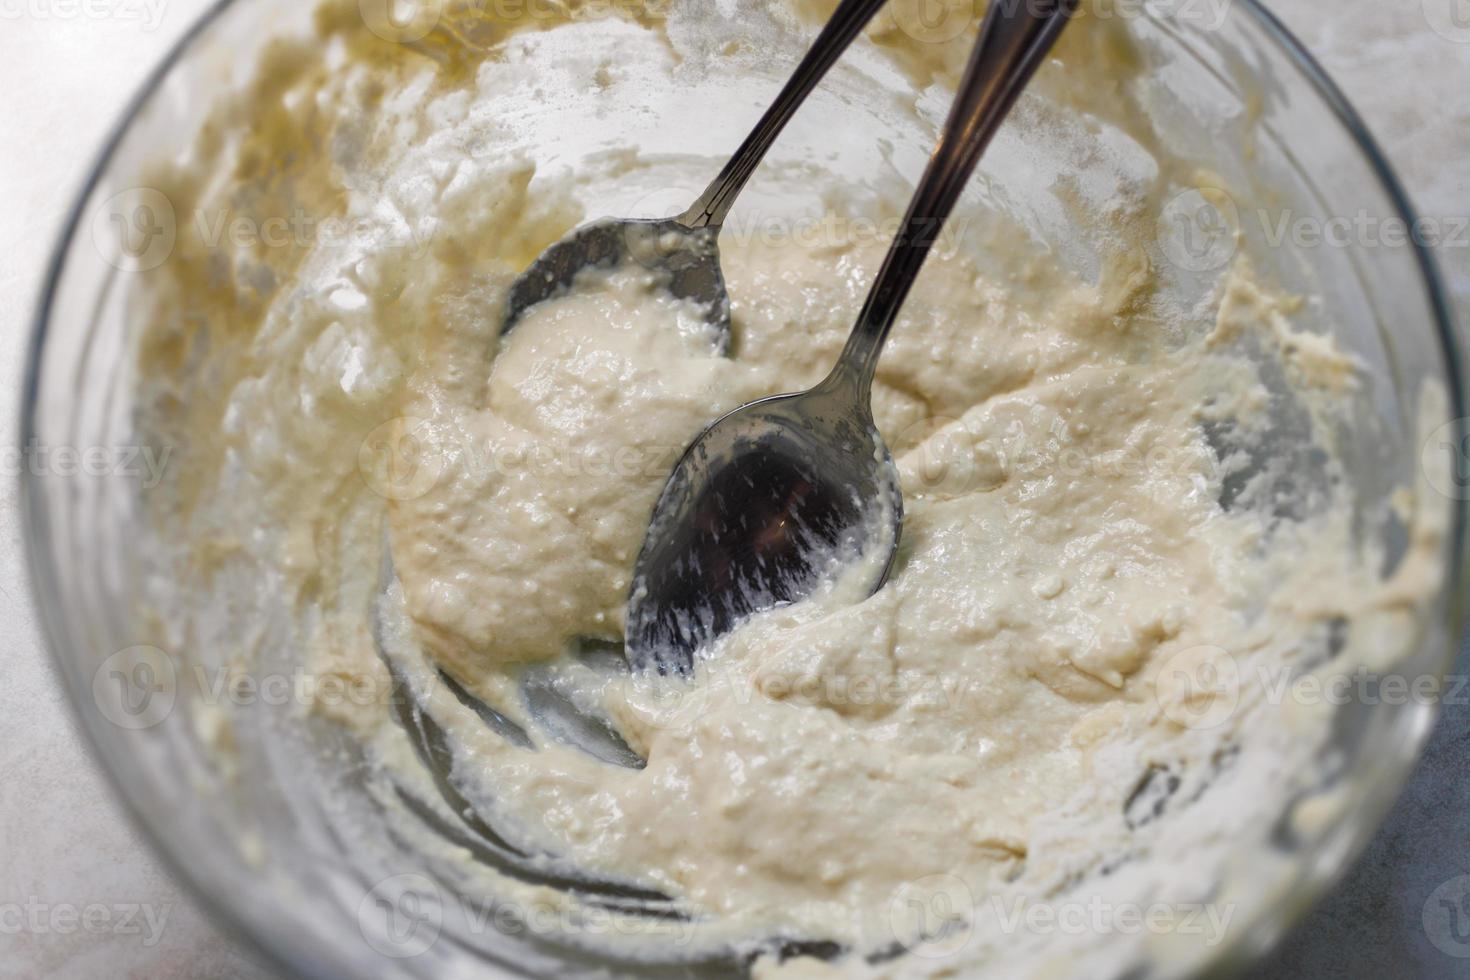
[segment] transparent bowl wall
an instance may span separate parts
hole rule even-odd
[[[128,478],[22,476],[30,555],[42,617],[60,674],[101,761],[147,834],[216,912],[301,976],[447,977],[500,975],[653,974],[651,970],[512,936],[456,934],[452,889],[433,912],[441,939],[412,956],[367,940],[365,903],[378,883],[414,868],[389,846],[364,846],[387,836],[351,766],[357,751],[347,735],[284,707],[258,706],[237,722],[238,760],[226,766],[208,746],[208,719],[184,703],[121,714],[110,687],[117,656],[149,635],[135,608],[150,573],[138,480]],[[107,261],[96,223],[115,194],[138,185],[144,166],[184,147],[216,97],[248,79],[262,44],[271,37],[309,28],[310,11],[296,0],[244,0],[216,6],[153,77],[105,151],[67,227],[38,318],[25,397],[22,440],[48,446],[127,446],[135,444],[131,350],[140,325],[128,302],[130,273]],[[1176,153],[1220,174],[1246,213],[1258,196],[1276,210],[1322,220],[1363,212],[1387,220],[1413,217],[1382,160],[1341,98],[1281,28],[1253,2],[1218,7],[1219,21],[1146,20],[1135,27],[1160,63],[1151,104]],[[1421,466],[1417,405],[1426,383],[1449,393],[1445,419],[1461,419],[1460,368],[1430,259],[1414,246],[1293,248],[1269,243],[1260,222],[1245,220],[1241,246],[1283,286],[1321,297],[1303,313],[1311,328],[1330,331],[1365,362],[1370,380],[1347,464],[1364,513],[1376,512],[1393,487],[1415,485]],[[1242,966],[1273,944],[1367,840],[1405,779],[1433,719],[1433,706],[1413,702],[1349,707],[1329,746],[1347,762],[1334,771],[1354,805],[1308,840],[1240,845],[1288,848],[1272,901],[1242,914],[1248,921],[1231,945],[1190,960],[1146,965],[1137,976]],[[1410,676],[1442,674],[1457,638],[1463,504],[1451,494],[1427,502],[1448,512],[1453,532],[1444,587],[1402,672]],[[772,158],[795,157],[838,138],[859,171],[874,159],[865,111],[832,96],[820,111],[798,118]],[[717,158],[736,136],[720,127],[690,127],[668,96],[650,92],[637,126],[654,138]],[[1026,167],[1006,168],[1003,150],[982,171],[991,197],[1021,200],[1046,189]],[[900,155],[912,177],[933,137],[917,123]],[[1084,275],[1092,258],[1083,229],[1055,245]],[[792,36],[787,57],[763,59],[772,92],[802,43]],[[199,664],[219,664],[224,650],[189,651]],[[744,119],[752,108],[731,103],[729,117]],[[705,85],[701,99],[721,99],[718,86]],[[739,34],[739,19],[711,27]],[[729,973],[729,964],[710,964],[702,973]],[[290,649],[267,654],[289,665]]]

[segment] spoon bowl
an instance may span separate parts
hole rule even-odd
[[[582,226],[548,248],[512,284],[500,333],[512,330],[527,309],[572,287],[579,273],[635,261],[660,274],[671,295],[700,303],[715,330],[717,347],[723,353],[728,349],[730,329],[729,301],[718,259],[717,238],[726,215],[777,136],[825,74],[887,0],[842,0],[770,107],[702,195],[682,214],[668,219],[604,219]]]
[[[657,273],[661,285],[674,297],[696,302],[713,328],[716,345],[721,355],[727,351],[730,337],[730,304],[719,259],[717,226],[692,227],[683,215],[667,219],[606,219],[584,225],[546,249],[511,286],[501,333],[510,332],[527,309],[571,287],[577,276],[589,270],[614,268],[636,263]]]
[[[694,652],[753,614],[806,596],[847,568],[865,595],[879,588],[888,574],[901,530],[903,507],[898,472],[869,412],[852,413],[851,377],[837,376],[808,391],[765,398],[736,409],[709,427],[683,454],[662,493],[637,563],[628,607],[627,650],[632,669],[682,674],[692,672]]]

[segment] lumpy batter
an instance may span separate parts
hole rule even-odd
[[[727,234],[721,244],[735,323],[731,357],[717,355],[700,317],[639,266],[585,275],[571,293],[534,308],[505,339],[498,335],[506,290],[517,271],[586,213],[576,177],[540,171],[513,146],[517,121],[487,116],[476,99],[529,81],[536,55],[507,28],[480,39],[479,65],[382,49],[332,3],[319,15],[326,46],[276,49],[263,82],[219,113],[195,162],[158,177],[170,199],[261,216],[303,207],[352,232],[229,255],[186,234],[152,284],[158,316],[141,349],[150,423],[190,449],[187,468],[156,500],[168,520],[195,530],[183,561],[208,581],[241,562],[265,565],[295,613],[295,640],[314,671],[387,684],[390,666],[453,745],[456,791],[519,846],[600,878],[654,889],[739,935],[817,939],[869,954],[934,939],[932,924],[893,913],[911,889],[1050,896],[1143,850],[1137,800],[1156,810],[1219,777],[1263,703],[1246,665],[1311,657],[1346,620],[1408,614],[1403,591],[1385,593],[1354,541],[1328,453],[1310,464],[1318,489],[1287,522],[1274,496],[1285,461],[1251,457],[1284,400],[1310,426],[1317,406],[1354,388],[1357,365],[1327,342],[1292,332],[1296,303],[1264,286],[1241,258],[1200,311],[1169,313],[1158,301],[1160,256],[1122,234],[1093,280],[1068,273],[1005,218],[977,209],[931,257],[886,347],[874,390],[874,415],[902,470],[907,518],[892,579],[871,598],[831,589],[811,601],[759,615],[704,653],[694,681],[629,676],[606,651],[620,637],[631,569],[654,501],[677,455],[709,420],[754,397],[811,386],[833,363],[887,245],[874,229],[903,207],[901,180],[853,195],[824,190],[811,237]],[[386,778],[425,786],[392,709],[377,704],[319,706],[371,747]],[[601,36],[618,59],[560,69],[595,81],[629,63],[672,72],[668,39],[619,20]],[[703,182],[708,164],[619,151],[600,156],[603,179]],[[820,168],[769,168],[761,206],[778,209],[828,178]],[[231,507],[241,488],[258,495],[270,533],[247,532]],[[1198,667],[1239,670],[1225,715]],[[1129,200],[1147,215],[1168,176],[1156,167]],[[943,970],[953,962],[909,957],[880,969]],[[256,133],[237,146],[218,135],[243,121]],[[437,680],[439,668],[468,694],[460,699]]]
[[[1062,804],[1085,778],[1090,748],[1100,739],[1169,731],[1148,676],[1157,657],[1235,633],[1245,621],[1255,523],[1224,516],[1198,409],[1212,392],[1194,348],[1170,353],[1158,337],[1131,331],[1094,287],[1062,288],[1044,308],[1023,309],[961,257],[930,264],[880,366],[874,410],[904,475],[907,509],[902,551],[889,584],[869,600],[839,595],[760,616],[709,652],[685,711],[663,678],[592,686],[646,769],[614,769],[572,751],[528,767],[519,752],[487,751],[484,764],[528,825],[550,822],[555,841],[590,866],[640,875],[723,914],[783,908],[805,929],[850,932],[856,916],[917,876],[960,872],[979,889],[1028,857],[1030,817]],[[390,542],[406,608],[433,658],[510,713],[516,662],[557,659],[576,637],[620,635],[632,563],[672,458],[709,421],[745,400],[814,384],[833,360],[867,283],[856,271],[877,268],[880,249],[737,246],[724,252],[736,322],[733,358],[716,356],[694,310],[680,309],[642,269],[588,278],[572,295],[537,306],[497,351],[484,385],[463,394],[440,382],[436,364],[405,411],[441,473],[425,492],[389,505]],[[873,847],[878,828],[902,845]]]

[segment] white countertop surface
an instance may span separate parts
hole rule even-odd
[[[273,974],[239,943],[219,933],[131,830],[82,743],[46,661],[28,591],[13,478],[0,479],[0,622],[6,642],[4,685],[0,685],[0,978],[149,978],[261,978]],[[0,378],[0,444],[15,442],[21,363],[45,260],[74,194],[106,133],[144,75],[205,6],[204,0],[0,0]],[[1349,95],[1382,143],[1422,214],[1449,222],[1470,216],[1470,0],[1275,0],[1269,3],[1314,52]],[[1348,881],[1275,958],[1268,972],[1281,975],[1438,976],[1470,976],[1470,959],[1453,959],[1425,939],[1421,909],[1435,886],[1470,869],[1470,782],[1460,778],[1470,707],[1450,708],[1424,766],[1386,829]],[[1458,308],[1470,312],[1470,231],[1439,252]]]

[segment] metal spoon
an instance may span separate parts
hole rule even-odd
[[[990,6],[939,141],[842,354],[829,376],[807,392],[769,397],[737,409],[712,424],[683,454],[657,503],[636,565],[628,604],[626,652],[633,669],[688,674],[697,651],[753,613],[809,596],[844,565],[865,576],[869,593],[885,581],[902,529],[902,495],[897,470],[871,416],[871,386],[882,345],[933,243],[990,140],[1075,9],[1077,0],[994,1]]]
[[[727,351],[730,333],[729,301],[718,255],[717,239],[726,215],[767,151],[799,106],[886,0],[843,0],[775,100],[716,178],[693,205],[677,217],[662,219],[604,219],[584,225],[545,250],[511,285],[501,334],[509,332],[528,308],[567,289],[583,269],[616,266],[631,259],[666,274],[666,286],[674,296],[693,300],[702,306],[715,334],[713,339],[721,353]]]

